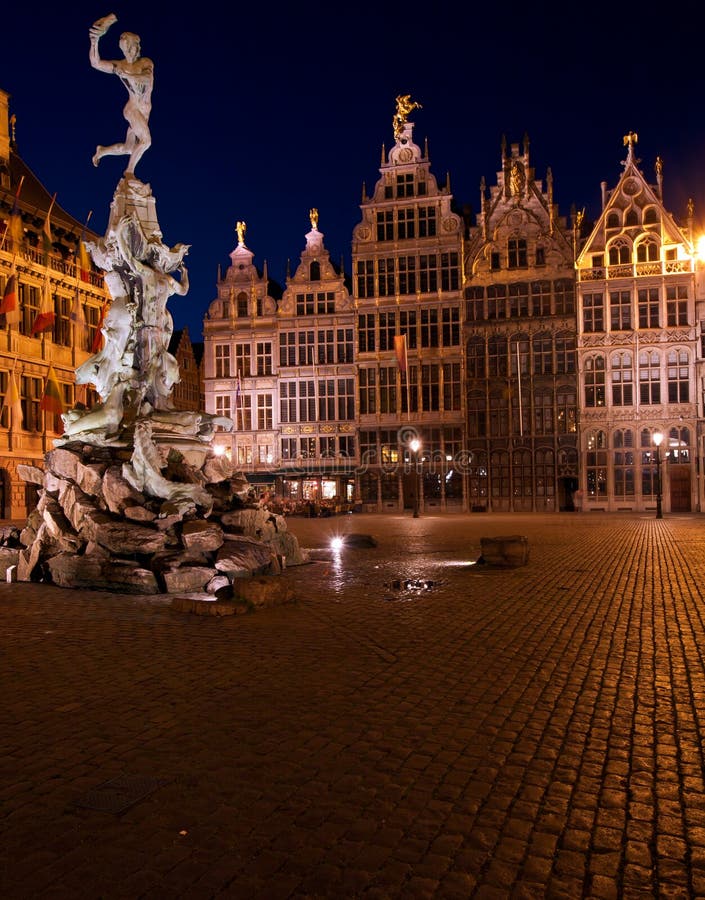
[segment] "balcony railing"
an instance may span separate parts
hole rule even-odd
[[[690,259],[680,259],[676,260],[640,262],[633,264],[622,264],[608,267],[602,266],[579,269],[578,273],[579,281],[584,282],[623,278],[656,276],[674,274],[689,273],[694,271],[694,261]]]
[[[94,287],[100,289],[104,288],[104,280],[102,274],[90,270],[83,276],[78,265],[73,261],[68,260],[57,254],[45,255],[44,251],[30,246],[23,242],[16,246],[12,240],[7,240],[3,248],[10,255],[16,254],[18,260],[24,260],[40,267],[47,267],[52,271],[73,278],[80,279]]]

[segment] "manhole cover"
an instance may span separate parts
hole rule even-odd
[[[78,807],[113,813],[119,813],[124,811],[146,797],[160,787],[167,784],[168,780],[146,776],[124,775],[111,780],[107,781],[73,801],[72,805]]]

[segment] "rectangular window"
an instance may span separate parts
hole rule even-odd
[[[376,413],[376,370],[373,368],[361,368],[359,371],[359,392],[360,414],[372,414]]]
[[[316,422],[316,409],[315,382],[312,380],[302,380],[298,382],[299,394],[299,422]]]
[[[460,365],[459,363],[444,363],[442,366],[443,384],[443,409],[446,411],[459,411],[461,408]]]
[[[491,285],[487,287],[488,319],[503,319],[507,317],[506,289],[506,285]]]
[[[529,310],[529,285],[526,283],[516,283],[509,285],[510,318],[524,317],[528,316]]]
[[[638,307],[639,329],[659,328],[659,289],[656,287],[638,290]]]
[[[390,241],[394,239],[393,224],[393,211],[391,210],[377,211],[377,241]]]
[[[297,422],[297,381],[287,382],[284,381],[280,383],[280,421],[284,424],[293,423]]]
[[[257,376],[267,376],[272,374],[272,346],[271,342],[258,342],[256,345],[256,350]]]
[[[416,293],[416,257],[401,257],[398,259],[399,273],[399,294],[407,294]]]
[[[424,254],[419,257],[419,286],[422,293],[436,292],[438,289],[438,267],[437,258],[435,254],[428,255]]]
[[[416,236],[414,208],[400,208],[397,213],[398,219],[398,237],[400,240],[407,239],[414,239]]]
[[[533,316],[547,316],[551,314],[551,285],[550,281],[540,281],[531,283],[531,312]]]
[[[610,325],[611,331],[619,331],[628,330],[632,328],[631,305],[631,291],[612,291],[610,294]]]
[[[370,298],[375,296],[374,291],[374,265],[373,260],[358,260],[356,266],[356,282],[357,297],[362,298]]]
[[[258,394],[257,399],[257,427],[259,431],[272,430],[273,426],[273,398],[271,394]]]
[[[298,366],[311,366],[315,364],[315,333],[312,331],[302,331],[298,333]]]
[[[318,382],[318,397],[319,421],[332,421],[336,419],[335,410],[335,379],[320,379]]]
[[[319,437],[319,456],[322,458],[334,458],[336,454],[336,438],[332,436],[326,436],[322,437]]]
[[[294,438],[281,438],[281,457],[282,461],[291,461],[297,458],[297,440]]]
[[[215,347],[215,378],[226,378],[231,376],[231,350],[230,345],[224,344],[217,344]]]
[[[438,312],[437,308],[428,308],[420,310],[421,340],[421,348],[434,348],[439,346]]]
[[[687,286],[683,285],[671,285],[666,287],[666,301],[667,323],[668,327],[688,325],[688,299]]]
[[[455,252],[441,253],[441,289],[445,291],[454,291],[458,290],[460,282],[459,255]]]
[[[379,312],[379,351],[386,351],[394,349],[394,338],[396,331],[396,314],[393,312]]]
[[[419,225],[419,237],[432,237],[436,235],[436,210],[432,207],[421,207],[418,209]]]
[[[375,335],[375,316],[371,313],[367,313],[358,315],[358,348],[359,352],[374,352],[376,348]]]
[[[296,365],[296,332],[282,332],[279,336],[279,364],[282,368]]]
[[[414,197],[414,178],[413,173],[406,173],[396,175],[396,194],[397,198],[410,197]]]
[[[313,293],[303,293],[299,294],[296,294],[296,312],[297,316],[310,316],[314,314],[314,297]]]
[[[559,279],[553,282],[553,289],[555,300],[555,311],[556,315],[573,315],[575,311],[575,286],[573,281],[569,279]]]
[[[249,377],[251,374],[251,346],[248,344],[236,344],[235,347],[236,371],[238,373],[243,377]]]
[[[439,376],[440,368],[438,364],[422,365],[421,377],[422,381],[421,385],[422,407],[423,411],[439,411],[440,397],[440,391]]]
[[[335,363],[335,352],[334,329],[322,329],[317,332],[317,359],[319,365],[329,365]]]
[[[70,314],[72,305],[72,301],[67,297],[56,294],[54,296],[54,305],[56,318],[53,330],[53,339],[57,344],[68,347],[71,346],[71,337]]]
[[[397,413],[397,366],[392,367],[381,367],[379,371],[380,397],[380,412],[384,414]]]
[[[318,315],[330,315],[335,313],[335,296],[334,292],[318,292],[316,296],[316,311]]]
[[[527,243],[525,239],[519,239],[513,238],[508,240],[508,268],[512,269],[517,268],[525,268],[528,266]]]
[[[301,437],[299,440],[299,453],[302,459],[316,459],[316,439],[313,437]]]
[[[353,337],[353,328],[338,328],[336,332],[336,362],[340,364],[343,363],[352,363],[354,358]]]
[[[442,311],[442,345],[445,347],[456,347],[460,346],[460,334],[459,309],[457,308],[444,308]]]
[[[587,333],[600,332],[604,331],[604,306],[603,295],[600,293],[588,293],[583,296],[583,330]]]
[[[337,418],[341,421],[351,421],[355,419],[355,403],[354,382],[354,378],[339,378],[337,381]]]
[[[378,259],[378,296],[394,296],[395,292],[395,281],[394,277],[395,273],[394,258]]]
[[[416,349],[418,345],[417,336],[417,315],[415,310],[400,310],[399,316],[400,326],[400,334],[406,335],[408,349]]]
[[[341,435],[339,438],[339,456],[350,459],[355,457],[355,440],[353,435]]]

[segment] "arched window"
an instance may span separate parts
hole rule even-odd
[[[684,349],[672,349],[668,354],[667,378],[668,382],[668,403],[689,403],[689,352]]]
[[[467,376],[470,378],[485,378],[485,344],[483,339],[479,337],[473,337],[468,340],[467,347]]]
[[[658,224],[659,219],[657,211],[655,207],[649,207],[644,211],[643,220],[644,225],[654,224]]]
[[[495,451],[491,454],[490,465],[491,487],[491,495],[493,504],[500,507],[507,503],[510,495],[510,475],[509,454],[505,451]]]
[[[321,270],[320,261],[315,260],[310,263],[309,277],[311,281],[320,281],[321,277]]]
[[[640,435],[641,459],[642,497],[649,498],[655,496],[657,489],[657,480],[656,447],[653,441],[653,434],[659,429],[653,428],[643,428]]]
[[[246,292],[240,292],[237,297],[237,317],[248,317],[248,297]]]
[[[618,212],[612,212],[607,216],[606,227],[609,229],[618,229],[620,226],[620,218]]]
[[[618,239],[610,246],[608,254],[609,266],[631,264],[631,254],[632,250],[630,242],[624,239]]]
[[[659,245],[657,240],[652,237],[647,237],[638,244],[636,249],[637,255],[637,262],[644,262],[659,261]]]
[[[606,433],[601,430],[588,432],[587,439],[586,466],[586,475],[587,495],[589,499],[596,500],[604,499],[607,494],[607,446]]]
[[[533,351],[533,370],[535,374],[553,374],[554,369],[553,364],[553,343],[551,334],[546,332],[535,334],[532,341]]]
[[[633,406],[633,377],[632,356],[630,352],[614,352],[610,359],[611,365],[612,403],[615,406]]]
[[[490,377],[497,376],[506,376],[508,371],[507,364],[507,344],[505,336],[495,335],[488,339],[488,373]]]
[[[657,351],[640,351],[639,356],[639,379],[640,401],[642,405],[658,405],[661,401],[660,382],[661,378],[660,357]]]
[[[631,227],[639,225],[639,217],[636,209],[632,207],[627,211],[624,221],[625,227]]]
[[[671,464],[687,464],[690,460],[690,429],[687,427],[673,427],[669,429],[668,438],[668,445],[666,449],[666,454]]]
[[[605,389],[605,357],[599,353],[586,359],[585,366],[585,405],[588,407],[604,407],[606,398]]]

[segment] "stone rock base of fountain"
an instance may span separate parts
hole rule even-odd
[[[45,582],[68,588],[92,588],[132,594],[215,592],[242,579],[281,574],[282,568],[308,562],[295,537],[288,532],[285,519],[248,500],[248,481],[210,456],[198,468],[172,452],[163,474],[181,483],[199,485],[213,498],[212,508],[206,513],[194,504],[178,504],[135,490],[123,475],[123,465],[130,460],[130,449],[72,443],[46,453],[44,469],[20,465],[22,478],[39,486],[39,500],[20,535],[22,549],[18,552],[16,575],[18,581]]]

